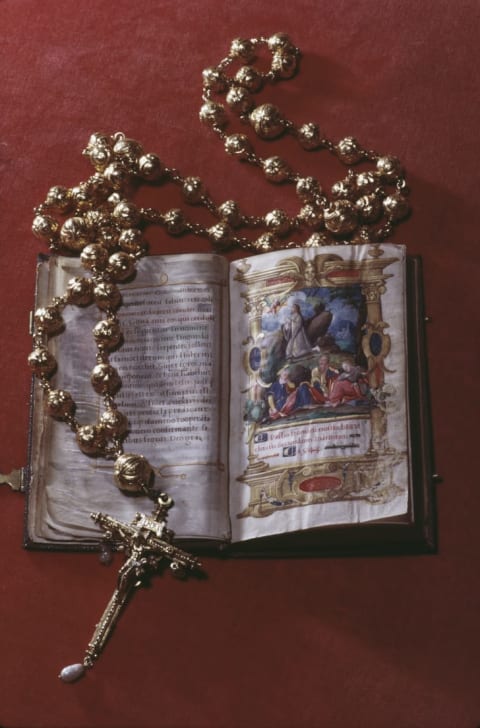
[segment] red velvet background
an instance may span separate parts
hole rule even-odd
[[[215,1],[145,2],[3,0],[0,6],[1,329],[2,373],[0,423],[0,472],[24,464],[27,438],[29,375],[25,362],[30,346],[27,328],[32,301],[35,260],[41,247],[30,232],[32,210],[52,184],[74,184],[91,173],[80,153],[92,131],[123,131],[186,173],[201,174],[216,200],[238,197],[244,209],[258,213],[283,205],[284,190],[265,184],[258,173],[227,158],[216,139],[198,121],[202,69],[225,56],[232,38],[287,31],[304,52],[300,75],[263,96],[278,103],[296,122],[315,120],[335,139],[351,133],[368,146],[400,156],[408,169],[414,213],[394,237],[424,259],[427,308],[433,319],[428,335],[437,468],[445,481],[438,488],[439,554],[421,557],[227,561],[206,558],[207,581],[182,584],[165,577],[135,596],[97,667],[74,687],[59,683],[58,668],[79,659],[115,583],[116,570],[101,567],[95,555],[34,553],[21,550],[23,497],[0,487],[0,725],[4,728],[240,728],[324,728],[474,728],[480,723],[479,622],[478,357],[472,356],[478,339],[478,62],[479,3],[475,0],[386,0]],[[322,177],[331,173],[323,154],[303,154],[287,141],[278,142],[294,166]],[[173,251],[176,243],[157,234],[154,250]],[[187,241],[179,246],[208,250],[208,245]]]

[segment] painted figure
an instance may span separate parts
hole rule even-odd
[[[303,318],[299,304],[294,303],[292,307],[292,312],[288,320],[282,327],[283,332],[286,342],[286,356],[287,360],[296,359],[311,352],[311,346],[305,331]]]

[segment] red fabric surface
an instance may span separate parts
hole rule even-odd
[[[438,490],[439,554],[429,557],[226,561],[206,558],[207,581],[180,583],[164,577],[136,595],[96,668],[74,687],[61,684],[56,674],[63,665],[79,660],[116,581],[115,569],[101,567],[95,555],[33,553],[22,550],[23,497],[0,487],[0,725],[4,728],[153,728],[326,727],[473,728],[480,723],[478,533],[478,379],[474,350],[478,335],[478,89],[477,82],[479,5],[476,0],[383,2],[379,0],[275,2],[236,0],[109,2],[5,0],[0,4],[0,141],[2,406],[0,412],[0,472],[24,464],[27,438],[29,375],[25,362],[30,346],[27,328],[32,301],[35,260],[41,247],[30,232],[32,210],[52,184],[74,184],[91,173],[80,153],[92,131],[123,131],[185,173],[200,174],[217,201],[235,197],[246,211],[258,213],[295,202],[293,196],[263,182],[260,174],[227,158],[217,140],[198,121],[202,70],[225,56],[232,38],[287,31],[304,52],[297,79],[278,85],[266,95],[297,122],[316,120],[332,138],[353,134],[366,146],[398,155],[406,165],[415,213],[394,235],[424,260],[427,308],[434,320],[428,334],[437,468],[445,480]],[[343,174],[321,155],[300,153],[287,139],[274,148],[285,151],[293,165],[330,182]],[[208,250],[207,243],[171,241],[156,233],[154,251]]]

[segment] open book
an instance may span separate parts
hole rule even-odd
[[[123,304],[119,312],[126,343],[110,356],[124,383],[116,399],[131,424],[124,451],[143,454],[155,469],[155,485],[175,499],[168,523],[182,542],[239,546],[259,552],[312,547],[317,544],[340,551],[360,545],[382,548],[432,548],[431,481],[419,261],[407,261],[404,246],[386,244],[379,246],[341,246],[290,249],[229,262],[223,257],[207,254],[146,257],[140,262],[135,280],[122,286]],[[101,535],[88,514],[101,511],[128,523],[137,511],[150,512],[153,504],[145,497],[125,497],[114,484],[113,463],[81,454],[68,427],[44,415],[40,387],[34,390],[26,536],[26,546],[69,548],[94,546]],[[73,393],[79,422],[96,422],[101,402],[88,381],[96,358],[91,331],[101,313],[93,306],[83,309],[65,308],[66,332],[51,341],[60,367],[54,384]],[[38,263],[36,305],[44,305],[54,296],[63,294],[67,280],[80,272],[77,259],[53,256]]]

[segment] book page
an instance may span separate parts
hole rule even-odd
[[[408,512],[410,484],[405,319],[405,249],[397,245],[368,246],[356,245],[292,249],[244,259],[231,265],[231,397],[230,506],[233,542],[330,525],[353,524],[389,519]]]
[[[119,314],[125,343],[109,357],[120,374],[123,384],[116,398],[119,408],[129,419],[130,431],[124,444],[125,451],[144,455],[155,470],[155,489],[167,491],[176,503],[169,514],[169,524],[178,538],[225,539],[229,534],[227,482],[228,376],[225,368],[228,364],[228,266],[223,258],[212,255],[146,257],[140,261],[135,279],[121,288],[123,302]],[[41,395],[37,391],[34,426],[33,473],[29,513],[29,528],[35,539],[51,541],[98,541],[98,528],[89,517],[90,512],[104,512],[124,521],[130,521],[137,511],[151,512],[153,504],[148,498],[126,496],[113,483],[113,462],[100,458],[90,458],[81,453],[69,428],[43,414]],[[82,308],[67,306],[64,312],[66,331],[51,341],[59,366],[51,385],[69,390],[77,403],[76,417],[82,424],[95,423],[101,413],[101,400],[91,388],[90,374],[95,362],[95,346],[91,331],[101,315],[96,306]],[[39,290],[44,303],[64,291],[66,281],[74,275],[83,275],[77,260],[54,257],[40,267]]]

